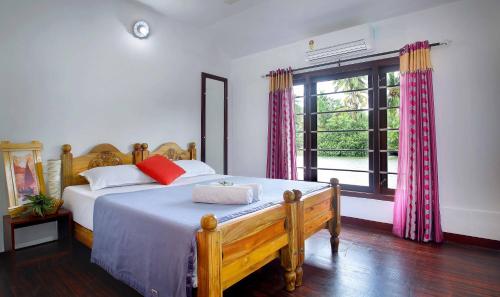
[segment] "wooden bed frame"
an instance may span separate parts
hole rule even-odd
[[[209,213],[201,218],[201,228],[197,233],[198,297],[222,297],[223,291],[276,258],[280,258],[284,273],[287,291],[294,291],[296,286],[302,285],[302,265],[304,261],[304,240],[325,227],[330,231],[332,252],[338,251],[340,227],[340,187],[337,179],[331,179],[331,187],[303,196],[299,190],[286,191],[283,195],[284,201],[280,204],[219,224],[215,216]],[[163,155],[173,160],[186,159],[196,159],[196,146],[191,142],[185,151],[176,144],[171,142],[162,145],[150,154],[147,144],[135,144],[133,153],[125,154],[109,144],[96,145],[88,154],[77,157],[72,156],[70,145],[62,145],[62,189],[68,186],[87,183],[78,174],[92,167],[132,164],[145,159],[150,155]],[[75,222],[75,238],[92,249],[93,232]]]

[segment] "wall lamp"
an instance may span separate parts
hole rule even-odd
[[[141,39],[145,39],[149,36],[150,32],[149,24],[145,21],[144,20],[140,20],[135,23],[133,27],[133,35],[137,38]]]

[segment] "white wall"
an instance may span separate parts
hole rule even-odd
[[[147,142],[153,148],[165,141],[176,141],[181,145],[200,140],[200,76],[203,71],[227,77],[229,66],[201,32],[184,24],[178,23],[134,0],[90,0],[86,1],[68,0],[0,0],[0,138],[18,142],[40,140],[44,143],[43,159],[59,158],[61,144],[72,143],[74,155],[84,153],[97,143],[110,142],[123,151],[130,151],[133,142]],[[20,229],[17,240],[22,246],[56,238],[55,224]],[[134,21],[143,18],[150,22],[152,36],[146,40],[135,39],[129,32]],[[0,170],[0,213],[6,213],[8,202],[6,195],[3,170]],[[3,234],[0,238],[0,251],[3,251]]]
[[[452,39],[452,44],[446,48],[433,48],[434,82],[442,222],[444,231],[500,240],[500,141],[500,97],[500,29],[500,1],[462,1],[374,23],[377,52],[396,49],[409,42],[427,39],[432,42]],[[296,67],[305,66],[304,53],[306,40],[233,60],[231,64],[230,85],[230,113],[229,170],[231,174],[240,175],[265,176],[267,129],[267,81],[260,76],[275,68],[291,66]],[[342,197],[342,215],[392,223],[392,202],[388,202],[358,198]],[[348,29],[337,33],[348,34]]]

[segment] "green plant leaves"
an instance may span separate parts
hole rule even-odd
[[[26,209],[26,213],[31,213],[37,216],[42,216],[42,217],[53,209],[54,205],[54,201],[53,199],[42,194],[38,194],[40,195],[35,195],[27,196],[27,197],[30,202],[26,204],[25,203]]]

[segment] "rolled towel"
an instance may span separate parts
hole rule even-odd
[[[235,184],[231,182],[225,181],[221,181],[223,182],[216,182],[210,183],[210,185],[229,186],[242,186],[251,187],[253,192],[253,194],[252,203],[257,202],[261,200],[263,195],[263,188],[261,184],[252,183],[246,184]]]
[[[236,186],[247,186],[252,188],[253,194],[253,198],[252,202],[257,202],[261,200],[263,195],[263,188],[261,184],[236,184]]]
[[[251,187],[247,186],[235,186],[237,185],[227,186],[210,184],[208,185],[195,185],[193,190],[192,197],[193,202],[203,203],[222,204],[249,204],[253,202],[253,191]]]

